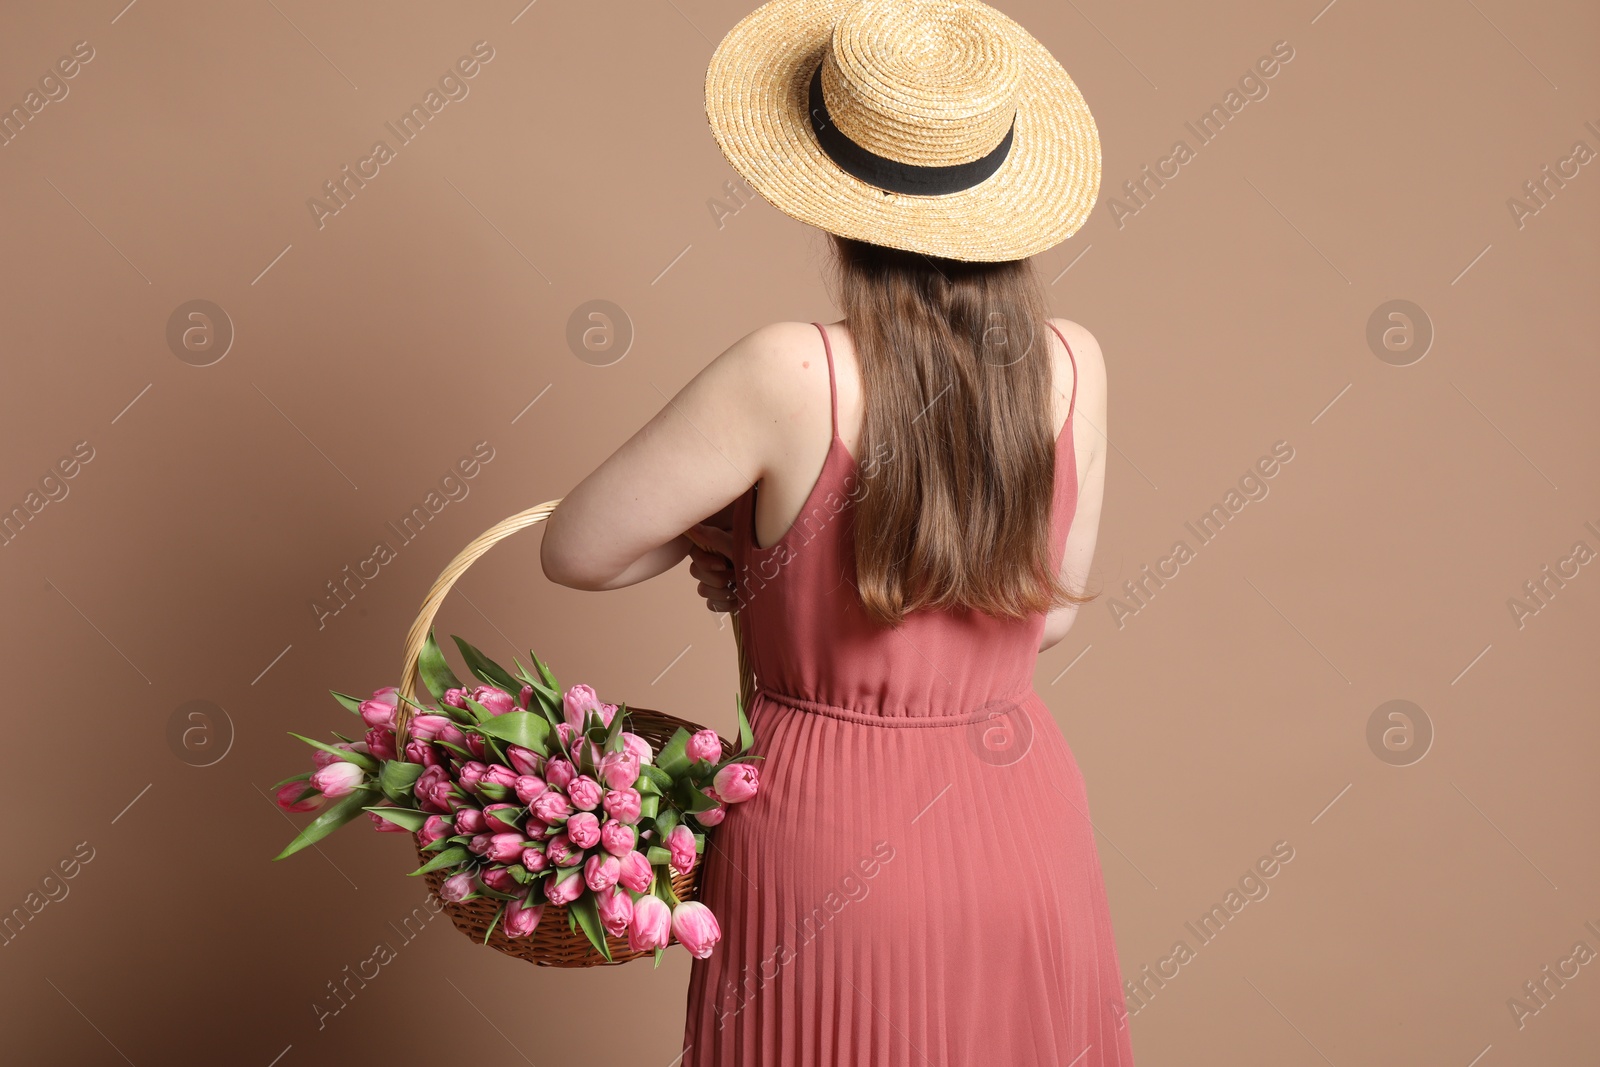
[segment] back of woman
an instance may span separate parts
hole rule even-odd
[[[749,714],[763,784],[755,799],[730,807],[702,857],[699,896],[720,922],[720,938],[691,967],[683,1065],[964,1064],[1119,1066],[1133,1063],[1110,918],[1081,772],[1032,680],[1039,651],[1061,640],[1082,601],[1103,496],[1105,386],[1100,350],[1082,326],[1049,318],[1031,254],[1061,238],[1060,200],[1083,197],[1084,174],[1054,178],[1054,191],[1003,187],[1026,182],[1050,129],[1088,119],[1070,79],[1020,27],[973,0],[940,0],[949,24],[886,0],[805,5],[775,0],[736,26],[713,60],[707,100],[723,151],[760,193],[831,234],[841,320],[764,326],[727,349],[558,508],[546,532],[542,559],[551,578],[582,588],[617,588],[674,568],[687,555],[709,608],[732,611],[755,675]],[[865,111],[852,68],[874,59],[917,89],[927,64],[907,72],[895,57],[965,47],[976,36],[1005,62],[956,96],[968,104],[1000,85],[989,110],[964,106],[976,143],[943,166],[919,161]],[[762,170],[780,142],[745,144],[731,132],[765,122],[805,131],[816,154],[798,157],[854,206],[828,211]],[[959,221],[965,208],[1005,220],[979,231]],[[755,82],[791,90],[750,98]],[[718,125],[718,106],[746,108]],[[996,194],[1025,206],[1003,214]]]

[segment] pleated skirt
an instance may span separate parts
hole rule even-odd
[[[1002,725],[999,744],[993,718],[964,723],[877,719],[762,691],[749,709],[756,752],[763,755],[761,793],[730,811],[702,857],[700,897],[717,915],[724,937],[711,956],[691,965],[682,1063],[687,1067],[872,1065],[876,1067],[1127,1067],[1133,1060],[1109,912],[1081,773],[1059,728],[1036,693],[1025,693]]]

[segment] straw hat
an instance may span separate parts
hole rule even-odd
[[[765,200],[804,223],[857,240],[959,260],[996,261],[1025,258],[1060,242],[1078,231],[1095,203],[1101,176],[1101,151],[1095,123],[1077,86],[1047,49],[1007,16],[977,0],[771,0],[748,14],[727,34],[712,56],[706,79],[706,109],[711,129],[729,163]]]

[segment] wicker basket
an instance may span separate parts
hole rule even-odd
[[[445,568],[426,597],[407,638],[400,693],[404,696],[396,721],[396,750],[404,750],[411,701],[417,700],[420,681],[419,659],[439,608],[452,586],[470,565],[504,537],[545,520],[560,503],[559,499],[542,503],[503,520],[472,541]],[[496,925],[486,944],[505,954],[546,966],[588,967],[618,964],[653,954],[649,951],[629,952],[626,938],[606,937],[613,957],[609,962],[592,945],[581,929],[570,926],[567,906],[545,904],[540,923],[530,937],[507,938],[502,925]],[[461,902],[446,902],[438,895],[447,875],[440,870],[422,876],[458,930],[480,943],[498,911],[499,902],[489,897]],[[629,706],[632,731],[647,739],[656,750],[680,727],[693,732],[702,726],[661,712]],[[735,619],[734,633],[739,655],[740,691],[742,703],[748,709],[754,681]],[[673,874],[672,890],[681,900],[694,898],[701,864],[698,860],[687,874]],[[723,739],[724,756],[734,754],[730,739]],[[419,865],[430,857],[418,849]]]

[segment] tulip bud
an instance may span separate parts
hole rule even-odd
[[[508,938],[519,938],[531,935],[537,927],[542,916],[543,905],[525,906],[521,900],[513,900],[506,903],[503,927]]]
[[[602,788],[598,782],[586,775],[580,775],[567,786],[567,793],[570,800],[576,808],[586,811],[592,811],[599,806],[602,796]],[[627,784],[631,785],[632,779]]]
[[[600,841],[599,819],[591,812],[580,811],[569,818],[566,824],[566,832],[573,844],[585,849],[592,847]]]
[[[446,879],[439,892],[440,898],[452,902],[459,902],[473,892],[472,873],[463,871],[455,874]]]
[[[472,699],[484,707],[494,716],[502,715],[514,709],[515,703],[514,698],[507,692],[496,687],[484,685],[474,688],[472,695]]]
[[[667,836],[666,845],[671,853],[670,868],[679,874],[688,874],[693,868],[696,858],[695,838],[691,829],[683,823],[678,823]]]
[[[655,872],[644,853],[633,851],[619,858],[619,882],[628,889],[640,893],[648,892],[654,880]]]
[[[597,854],[589,857],[584,865],[584,879],[589,888],[597,892],[608,890],[616,884],[620,873],[620,864],[615,856]]]
[[[759,775],[755,766],[747,761],[727,765],[715,775],[713,782],[717,793],[721,800],[731,804],[743,802],[756,795],[759,785]]]
[[[548,875],[544,884],[547,901],[552,904],[566,904],[578,898],[586,888],[584,880],[581,875],[575,873],[560,881],[556,880],[562,876],[555,874]]]
[[[722,755],[722,746],[718,733],[713,729],[703,729],[694,733],[687,742],[685,752],[691,761],[703,760],[712,763],[719,761]]]
[[[323,805],[326,799],[324,795],[314,792],[304,800],[298,799],[308,786],[306,780],[288,782],[277,789],[275,797],[278,806],[288,812],[306,812],[315,810]]]
[[[621,887],[614,887],[609,890],[597,894],[597,909],[601,924],[606,933],[615,937],[623,936],[627,932],[634,910],[632,898]]]
[[[706,905],[696,900],[683,900],[671,912],[671,926],[673,934],[695,958],[702,959],[708,958],[721,937],[720,929],[714,915]]]
[[[327,797],[336,798],[349,795],[364,781],[366,772],[351,762],[337,761],[317,771],[311,776],[310,784]]]
[[[669,943],[671,934],[671,911],[666,903],[658,897],[648,894],[634,901],[633,911],[628,930],[629,951],[642,951],[665,947]]]

